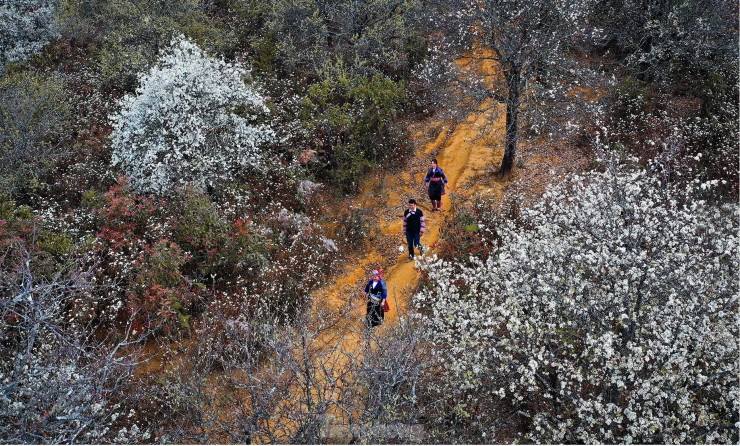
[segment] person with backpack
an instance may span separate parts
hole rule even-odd
[[[384,308],[388,308],[387,301],[387,288],[386,284],[382,279],[382,272],[378,270],[373,270],[371,274],[371,278],[366,285],[364,290],[367,297],[367,310],[365,323],[368,328],[373,328],[383,323],[384,319]]]
[[[441,211],[441,196],[446,193],[445,190],[445,185],[448,181],[443,171],[438,165],[437,159],[433,159],[431,163],[431,167],[428,171],[425,181],[428,185],[428,194],[432,204],[432,212]]]
[[[404,211],[403,222],[403,230],[406,236],[409,254],[409,260],[414,260],[414,248],[418,247],[419,251],[419,255],[423,255],[423,249],[420,243],[420,239],[425,230],[425,219],[422,211],[417,208],[415,199],[411,198],[408,202],[410,207]]]

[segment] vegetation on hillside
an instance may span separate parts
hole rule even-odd
[[[5,443],[322,443],[336,438],[371,443],[607,442],[616,443],[737,443],[740,411],[738,297],[738,6],[727,0],[604,1],[294,0],[0,0],[0,440]],[[406,165],[414,153],[407,130],[412,122],[463,117],[483,104],[507,114],[499,181],[510,181],[526,149],[546,145],[588,157],[587,171],[570,172],[543,194],[523,182],[511,184],[503,200],[457,196],[456,213],[446,220],[437,257],[424,264],[409,315],[360,348],[348,349],[336,331],[349,316],[316,303],[315,291],[366,243],[374,215],[335,204],[362,193],[363,178]]]

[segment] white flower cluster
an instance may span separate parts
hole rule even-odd
[[[434,287],[414,297],[433,343],[441,347],[437,354],[454,370],[450,385],[519,409],[530,425],[527,441],[569,443],[725,443],[737,438],[736,420],[740,409],[738,339],[738,206],[717,206],[695,198],[698,191],[716,185],[696,182],[682,188],[663,184],[643,170],[623,171],[612,173],[597,173],[576,177],[550,190],[539,204],[523,211],[519,222],[502,221],[495,230],[504,242],[487,260],[475,260],[472,267],[438,261],[426,265]]]
[[[113,129],[113,164],[118,166],[131,177],[131,185],[141,192],[166,193],[177,187],[193,184],[198,187],[212,186],[250,168],[259,168],[262,162],[261,144],[274,139],[274,131],[267,125],[253,122],[258,115],[269,113],[265,100],[253,87],[245,84],[248,72],[241,64],[228,64],[223,60],[207,56],[197,45],[180,36],[174,40],[157,65],[139,79],[140,85],[135,94],[126,96],[119,101],[121,110],[110,117]]]
[[[129,388],[134,356],[121,350],[133,340],[126,336],[117,344],[98,340],[89,334],[97,331],[94,325],[75,326],[66,322],[70,308],[79,294],[90,290],[89,275],[78,266],[59,272],[50,280],[40,275],[34,275],[29,267],[32,259],[28,258],[15,268],[21,271],[15,279],[5,281],[0,299],[0,313],[14,317],[12,324],[6,319],[0,326],[0,334],[3,340],[0,374],[0,437],[4,443],[109,443],[117,419],[123,416],[124,390]],[[141,436],[128,442],[149,439]]]
[[[39,52],[50,41],[59,37],[55,21],[55,12],[59,0],[0,0],[0,72],[2,72],[6,62],[15,62],[24,60],[31,55]]]

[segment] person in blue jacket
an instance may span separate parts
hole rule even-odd
[[[432,202],[432,211],[441,211],[441,197],[445,192],[445,185],[448,181],[442,169],[438,167],[437,159],[432,159],[431,166],[426,176],[425,182],[428,183],[428,193],[429,197]]]
[[[367,310],[365,322],[368,328],[374,328],[374,327],[382,324],[384,320],[384,312],[383,307],[384,302],[387,298],[387,290],[386,283],[382,280],[380,271],[376,270],[372,270],[372,277],[368,282],[364,290],[367,296]]]

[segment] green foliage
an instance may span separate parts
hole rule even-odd
[[[197,288],[181,273],[181,269],[188,257],[176,243],[160,240],[151,248],[145,247],[135,263],[135,276],[133,292],[129,298],[128,305],[131,312],[141,311],[143,318],[147,319],[146,326],[150,328],[162,328],[169,332],[176,326],[189,328],[188,322],[190,317],[187,313],[198,298],[196,292]]]
[[[315,148],[320,157],[317,173],[345,191],[356,191],[358,178],[371,169],[388,162],[392,157],[401,155],[396,151],[401,143],[401,132],[394,124],[394,119],[406,103],[405,82],[396,82],[381,74],[377,74],[370,78],[350,74],[342,62],[326,65],[322,75],[322,80],[310,87],[303,103],[301,119],[310,132],[319,138],[319,146]]]
[[[636,116],[648,111],[652,103],[651,97],[647,87],[647,83],[631,77],[626,77],[619,82],[612,92],[615,102],[613,113],[618,119],[631,120]]]
[[[82,194],[81,208],[88,210],[92,210],[101,209],[105,204],[105,195],[97,190],[92,189],[88,189]]]
[[[7,198],[0,195],[0,220],[6,220],[6,221],[10,219],[13,213],[15,207],[15,203]]]
[[[199,245],[204,245],[207,249],[215,246],[228,232],[228,224],[220,218],[217,207],[211,201],[207,195],[191,188],[179,191],[175,199],[176,213],[173,232],[174,239],[185,251],[190,252],[197,250]]]
[[[484,258],[492,251],[497,241],[485,237],[481,221],[494,221],[486,206],[490,203],[483,199],[470,203],[454,201],[456,212],[443,221],[440,233],[439,255],[442,259],[452,261],[459,261],[464,264],[468,262],[471,257]]]
[[[6,223],[19,220],[31,220],[34,216],[32,209],[27,206],[16,206],[15,201],[6,198],[0,199],[0,220],[4,220]]]
[[[146,278],[146,280],[140,280],[140,284],[155,284],[164,287],[173,288],[182,284],[183,280],[178,271],[183,264],[186,257],[181,248],[174,243],[161,241],[157,241],[147,259],[146,265],[142,265],[141,276]]]
[[[19,190],[32,188],[40,175],[50,170],[54,161],[60,155],[56,139],[62,130],[69,114],[65,86],[59,78],[26,70],[13,70],[0,80],[0,194],[15,196]]]
[[[470,233],[478,233],[479,231],[479,225],[475,224],[471,224],[463,227],[463,230]]]
[[[5,274],[12,276],[15,262],[30,260],[28,267],[35,276],[40,279],[51,279],[71,261],[75,252],[73,237],[53,226],[51,222],[45,221],[27,205],[17,205],[14,201],[7,199],[0,199],[0,269],[5,269],[0,276],[1,283]]]
[[[250,224],[238,219],[232,226],[220,214],[218,208],[205,193],[192,188],[187,188],[177,193],[172,202],[172,238],[185,252],[189,253],[189,259],[183,266],[183,272],[197,281],[210,281],[214,276],[222,280],[234,280],[243,275],[248,277],[250,269],[256,273],[265,262],[264,253],[264,243],[261,237],[250,228]]]
[[[405,42],[404,50],[406,54],[406,58],[408,61],[408,70],[410,71],[421,65],[428,55],[429,51],[427,44],[423,38],[418,34],[410,34],[407,38]]]
[[[278,59],[278,50],[276,44],[275,37],[271,35],[260,39],[254,43],[254,47],[256,54],[254,61],[254,66],[259,70],[266,73],[272,73],[274,69],[274,65]]]
[[[48,253],[57,259],[62,259],[73,253],[74,247],[72,239],[68,234],[52,231],[43,231],[39,234],[38,247],[42,250]]]
[[[377,226],[377,218],[374,209],[362,207],[343,207],[343,213],[340,217],[336,237],[337,238],[351,244],[356,248],[362,248],[369,243],[373,243],[380,235]]]
[[[156,0],[128,0],[120,2],[101,2],[90,0],[67,0],[66,5],[66,20],[69,33],[76,31],[95,41],[94,56],[98,66],[101,83],[107,87],[132,92],[136,86],[137,74],[146,71],[159,53],[175,35],[183,34],[209,53],[231,54],[236,44],[234,32],[220,26],[207,14],[201,1],[195,0],[179,0],[168,2]]]
[[[411,67],[408,55],[419,55],[415,50],[409,51],[409,39],[414,33],[414,26],[422,12],[423,2],[412,0],[399,1],[393,0],[356,1],[351,0],[275,0],[270,2],[270,8],[265,17],[265,26],[268,32],[281,37],[275,43],[281,60],[285,65],[311,77],[320,72],[325,65],[336,59],[342,60],[355,73],[371,76],[376,73],[391,75],[408,74]]]
[[[265,0],[227,0],[225,5],[218,6],[218,13],[223,16],[227,26],[235,33],[235,45],[234,50],[238,52],[243,51],[247,48],[251,56],[251,62],[258,71],[271,73],[273,69],[273,63],[277,60],[278,54],[277,46],[279,38],[277,34],[265,28],[265,17],[273,8],[272,2]],[[230,57],[229,53],[225,53],[226,57]]]

